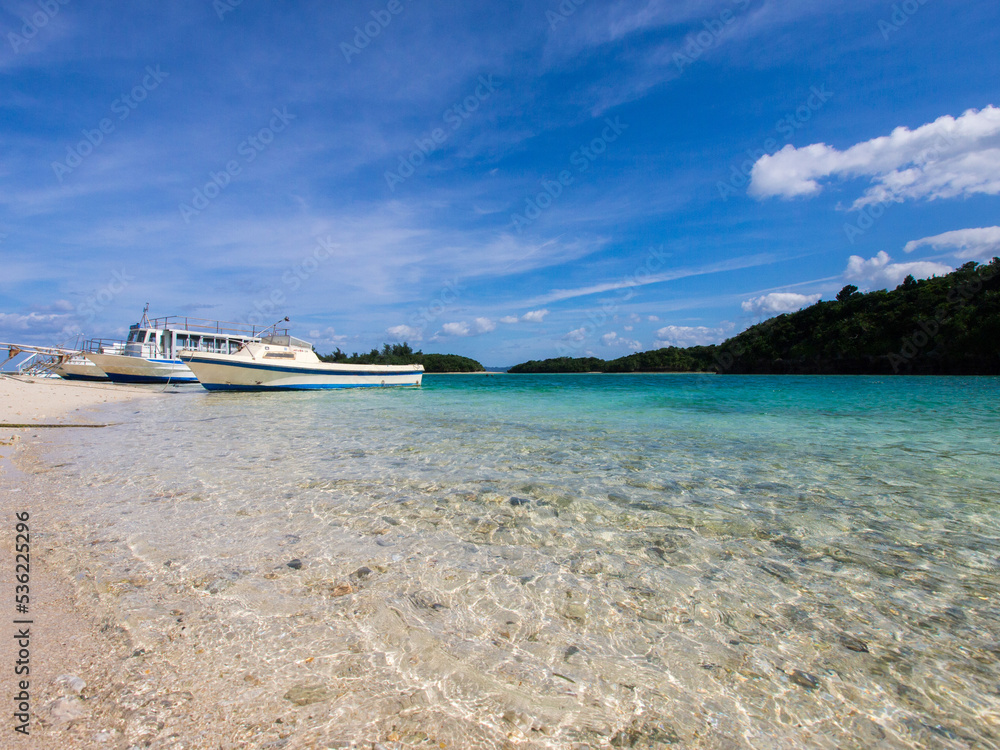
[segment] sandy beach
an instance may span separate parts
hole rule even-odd
[[[158,398],[158,391],[111,384],[1,376],[0,381],[0,489],[7,526],[0,538],[3,559],[9,562],[0,568],[0,585],[13,596],[14,580],[16,514],[29,513],[30,561],[30,609],[27,615],[14,615],[31,623],[8,625],[10,632],[0,655],[9,666],[21,657],[13,636],[28,629],[29,674],[16,676],[6,668],[3,689],[11,697],[24,693],[30,697],[28,736],[16,732],[10,710],[4,731],[6,747],[103,748],[127,747],[121,729],[121,694],[132,692],[123,674],[122,659],[129,655],[128,643],[119,630],[102,628],[99,609],[86,609],[71,581],[64,579],[47,560],[55,550],[46,547],[47,508],[22,507],[19,503],[36,462],[30,446],[52,432],[42,426],[99,425],[101,407],[114,402]],[[27,691],[21,691],[20,680],[28,681]],[[100,428],[85,430],[96,438]]]
[[[10,376],[0,376],[0,425],[62,423],[85,423],[94,421],[94,410],[104,404],[128,400],[149,398],[159,395],[156,391],[105,383]]]

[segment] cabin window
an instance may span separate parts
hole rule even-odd
[[[264,354],[264,358],[294,359],[295,356],[293,352],[268,352]]]

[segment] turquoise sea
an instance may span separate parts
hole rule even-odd
[[[148,688],[149,706],[160,693],[216,703],[221,716],[236,716],[242,732],[217,739],[224,747],[387,747],[1000,748],[1000,379],[655,375],[429,376],[421,389],[225,395],[184,386],[164,398],[112,406],[100,416],[110,427],[46,435],[41,461],[21,497],[46,509],[44,535],[51,559],[134,645],[136,662],[170,678]],[[163,748],[168,728],[136,718],[128,741]]]

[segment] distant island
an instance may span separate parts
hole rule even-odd
[[[383,344],[382,350],[375,348],[366,354],[353,353],[349,356],[338,348],[333,353],[326,355],[318,355],[321,361],[333,363],[396,365],[418,364],[423,365],[426,373],[467,372],[482,372],[486,369],[477,361],[467,357],[451,354],[425,354],[421,351],[414,352],[408,343],[398,344]]]
[[[593,357],[534,360],[511,367],[509,373],[650,372],[710,372],[734,374],[867,374],[1000,375],[1000,257],[985,265],[970,261],[949,274],[917,281],[910,275],[896,289],[860,293],[854,285],[845,286],[833,301],[820,301],[798,312],[781,315],[755,325],[716,346],[671,347],[629,355],[608,361]]]

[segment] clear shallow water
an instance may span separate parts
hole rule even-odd
[[[427,376],[421,390],[217,395],[188,387],[154,404],[113,406],[99,435],[57,436],[31,489],[52,508],[52,556],[136,643],[180,674],[173,688],[211,695],[255,737],[291,748],[382,741],[386,746],[519,747],[1000,747],[1000,380],[983,378],[616,376]],[[132,739],[163,741],[156,726],[138,723]]]

